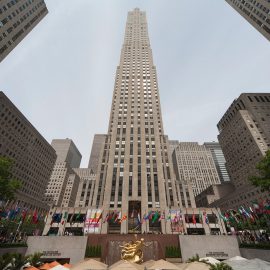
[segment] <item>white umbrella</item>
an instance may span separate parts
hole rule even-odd
[[[109,267],[109,270],[121,270],[119,269],[124,270],[143,270],[144,268],[144,267],[135,263],[128,262],[128,261],[121,260],[117,262]]]
[[[158,270],[156,269],[161,270],[179,270],[179,268],[175,265],[169,262],[162,259],[161,260],[155,261],[149,268],[148,266],[148,270]]]
[[[205,258],[200,258],[199,261],[205,261],[211,264],[216,264],[220,263],[220,261],[212,257],[203,257]]]
[[[105,270],[107,269],[107,265],[101,262],[97,261],[93,259],[88,259],[78,263],[71,267],[71,270]]]
[[[68,268],[67,268],[62,265],[58,265],[49,269],[52,270],[68,270]]]
[[[243,257],[239,256],[234,256],[236,257],[233,257],[224,261],[224,262],[231,261],[247,261],[247,259]]]

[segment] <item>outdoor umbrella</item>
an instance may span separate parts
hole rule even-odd
[[[135,263],[128,262],[128,261],[121,260],[117,262],[109,267],[109,270],[143,270],[144,268],[144,267]]]
[[[101,262],[97,261],[93,259],[88,259],[78,263],[71,267],[71,270],[105,270],[107,269],[107,265]]]
[[[58,265],[49,269],[52,270],[68,270],[68,268],[67,268],[62,265]]]
[[[155,269],[164,270],[179,270],[179,268],[175,265],[169,262],[162,259],[161,260],[155,261],[151,266],[146,269],[151,270],[157,270]]]
[[[203,257],[205,258],[200,258],[199,261],[205,261],[211,264],[219,264],[220,262],[220,261],[212,257]]]
[[[204,263],[200,262],[194,262],[190,263],[184,264],[178,267],[180,268],[178,269],[183,270],[209,270],[210,266]]]
[[[46,263],[39,267],[40,270],[47,270],[51,268],[49,264],[50,263]]]

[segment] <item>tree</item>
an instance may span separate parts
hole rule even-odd
[[[266,153],[265,157],[259,162],[257,163],[256,168],[258,171],[258,176],[251,176],[249,179],[254,186],[259,187],[260,187],[263,192],[265,191],[270,192],[270,151],[269,149]]]
[[[209,270],[232,270],[234,269],[230,266],[222,262],[220,263],[214,265],[214,264],[211,265]]]
[[[15,198],[15,194],[18,189],[21,188],[21,182],[18,180],[13,178],[11,170],[12,170],[13,162],[11,159],[4,157],[0,157],[0,201],[7,201],[12,200]]]

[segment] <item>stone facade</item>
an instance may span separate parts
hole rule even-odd
[[[173,152],[173,157],[177,178],[191,186],[195,197],[208,187],[213,184],[219,184],[220,181],[216,167],[210,150],[205,147],[205,145],[200,145],[196,142],[180,142]]]
[[[168,137],[164,135],[156,71],[153,61],[151,46],[149,41],[146,14],[137,8],[128,13],[124,42],[122,47],[119,66],[117,67],[115,81],[109,125],[98,166],[94,196],[92,206],[103,207],[105,214],[111,209],[131,214],[134,209],[142,214],[151,210],[164,210],[169,207],[181,207],[182,203],[180,190],[182,183],[176,180],[169,151]],[[165,232],[165,225],[162,221],[162,227]],[[121,232],[127,231],[123,226]]]
[[[52,141],[52,146],[55,150],[57,155],[57,159],[52,172],[46,191],[44,201],[51,206],[58,206],[67,207],[67,206],[74,207],[75,203],[80,180],[78,176],[71,167],[76,167],[76,168],[80,166],[81,159],[81,155],[77,148],[71,139],[56,139]]]
[[[248,180],[249,177],[256,174],[255,166],[265,155],[266,151],[270,148],[270,123],[269,119],[270,111],[270,93],[243,93],[230,106],[218,124],[219,133],[218,138],[227,162],[226,165],[228,172],[235,187],[235,192],[231,193],[223,198],[215,202],[212,206],[217,206],[223,209],[235,209],[243,205],[251,206],[252,201],[259,199],[267,199],[267,194],[261,192],[260,188],[254,187]]]
[[[43,0],[39,1],[27,0],[2,0],[0,4],[0,62],[11,52],[30,31],[45,17],[48,12],[45,2]]]
[[[224,182],[224,183],[212,185],[210,186],[202,192],[195,197],[196,205],[198,207],[209,207],[213,206],[214,202],[222,198],[235,191],[235,189],[234,185],[230,182]]]
[[[98,165],[100,161],[103,151],[102,150],[104,147],[106,136],[105,134],[95,134],[94,137],[92,145],[92,147],[89,161],[88,168],[92,170],[92,173],[96,174],[98,169]]]
[[[10,157],[14,162],[14,166],[12,171],[14,178],[16,178],[22,182],[22,188],[17,192],[15,205],[16,204],[22,208],[41,210],[48,209],[48,206],[42,202],[56,158],[55,150],[51,146],[33,126],[7,97],[3,92],[0,92],[0,156]]]
[[[207,142],[203,145],[208,149],[209,149],[212,155],[217,171],[221,182],[229,182],[230,180],[230,178],[226,168],[226,161],[220,145],[218,142]]]
[[[88,168],[80,168],[76,169],[73,169],[80,179],[77,195],[76,200],[75,207],[86,207],[92,205],[93,196],[95,188],[96,179],[96,175],[94,173],[93,175],[93,170]]]
[[[254,1],[248,0],[226,0],[227,4],[228,3],[241,15],[255,28],[265,37],[270,41],[270,2],[265,0],[258,0]]]

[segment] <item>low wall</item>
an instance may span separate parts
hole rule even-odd
[[[262,260],[269,261],[270,263],[270,250],[257,249],[245,248],[240,248],[240,252],[242,257],[244,257],[248,259],[253,259],[257,258]]]
[[[28,247],[26,255],[35,253],[36,252],[41,252],[44,254],[41,258],[54,259],[70,259],[70,264],[74,264],[82,260],[84,260],[87,240],[87,237],[83,236],[30,236],[27,241]]]
[[[131,241],[135,241],[135,236],[130,234],[93,234],[88,236],[88,241],[87,245],[91,246],[95,246],[97,245],[101,246],[102,253],[101,256],[101,260],[107,264],[110,265],[116,262],[121,259],[121,249],[119,246]],[[141,234],[136,236],[139,239],[144,238],[144,242],[148,246],[143,248],[144,256],[144,261],[155,259],[153,260],[165,259],[165,250],[166,246],[174,246],[179,247],[179,240],[178,235],[174,235],[170,234],[169,235],[157,234],[158,235],[152,234]]]
[[[240,252],[237,240],[237,238],[233,236],[213,235],[180,235],[179,237],[183,263],[189,259],[197,254],[201,257],[213,257],[217,259],[224,260],[228,259],[235,256],[240,256]]]

